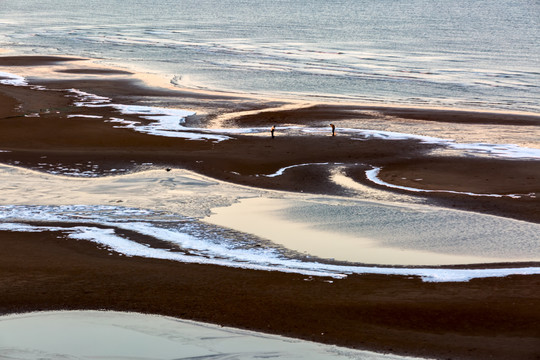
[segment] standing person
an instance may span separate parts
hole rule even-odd
[[[334,124],[330,124],[332,131],[332,136],[335,136],[335,125]]]
[[[272,126],[271,131],[271,137],[274,138],[274,136],[275,126]]]

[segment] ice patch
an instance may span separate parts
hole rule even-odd
[[[409,134],[386,131],[378,130],[357,129],[353,128],[336,128],[336,132],[343,134],[357,135],[362,136],[362,140],[368,138],[380,139],[387,140],[417,140],[421,141],[425,143],[438,143],[445,140],[433,137]],[[328,132],[326,128],[324,130],[320,128],[306,128],[302,131],[310,133],[320,133],[324,131],[326,133]]]
[[[170,123],[170,130],[184,130],[185,128],[179,126],[179,123],[184,121],[187,116],[195,115],[195,112],[191,111],[182,110],[147,106],[135,105],[131,105],[111,104],[112,107],[118,110],[123,114],[131,114],[144,115],[143,118],[159,121],[163,121],[163,118],[175,120],[174,125]]]

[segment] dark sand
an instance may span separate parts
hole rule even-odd
[[[307,281],[300,275],[254,271],[118,256],[89,243],[64,239],[61,234],[0,232],[1,251],[0,256],[0,313],[52,309],[111,309],[156,313],[279,334],[357,348],[448,359],[540,359],[540,277],[536,275],[474,280],[466,283],[423,283],[418,279],[390,276],[352,276],[331,284],[319,279]],[[52,165],[59,163],[75,168],[77,163],[89,161],[98,164],[102,174],[113,168],[133,169],[133,163],[151,162],[157,166],[186,168],[220,179],[256,187],[348,196],[348,190],[330,182],[324,169],[309,167],[293,168],[280,177],[266,178],[253,176],[272,173],[285,166],[304,163],[338,162],[346,164],[348,174],[360,182],[372,186],[365,177],[365,170],[375,166],[383,166],[380,176],[386,182],[404,186],[482,193],[537,194],[521,198],[482,198],[463,195],[430,193],[418,194],[434,204],[540,222],[540,161],[501,160],[475,157],[439,157],[428,153],[434,146],[413,141],[379,140],[353,141],[345,136],[242,136],[218,143],[151,136],[116,127],[102,119],[68,118],[68,114],[86,114],[121,117],[111,108],[77,108],[64,91],[39,91],[28,88],[0,85],[0,151],[0,162],[35,168],[45,160]],[[85,79],[54,81],[31,78],[32,83],[58,89],[74,88],[111,98],[118,103],[130,104],[153,100],[183,108],[205,110],[205,117],[188,118],[187,123],[199,126],[221,113],[278,106],[281,102],[267,102],[230,96],[146,88],[128,79],[91,80]],[[268,126],[284,124],[322,124],[342,119],[367,118],[363,110],[376,108],[326,105],[295,110],[270,112],[237,118],[228,123],[233,126]],[[461,122],[539,126],[540,117],[508,114],[377,108],[393,116],[441,122]],[[0,65],[51,65],[55,62],[49,57],[0,58]],[[71,74],[83,77],[86,73],[75,64]],[[134,116],[121,115],[127,119],[141,120]],[[37,112],[40,117],[26,117]],[[410,182],[421,177],[423,182]]]
[[[302,275],[236,269],[112,255],[88,242],[66,239],[57,233],[0,233],[2,251],[0,255],[0,309],[2,313],[60,309],[106,309],[154,313],[283,335],[343,346],[403,354],[431,356],[444,359],[534,359],[540,352],[540,291],[540,276],[513,276],[505,278],[479,279],[464,283],[424,283],[420,280],[394,276],[367,275],[350,277],[330,283],[318,278],[308,282]]]
[[[0,66],[38,66],[55,65],[59,63],[66,62],[83,60],[83,59],[71,57],[44,56],[0,56]]]
[[[373,106],[326,105],[326,104],[309,106],[298,110],[289,111],[285,110],[262,114],[242,116],[238,118],[237,124],[263,125],[273,121],[280,123],[302,124],[307,122],[349,119],[368,119],[373,117],[373,112],[377,112],[379,116],[388,116],[403,119],[466,124],[481,124],[527,126],[540,126],[540,117],[533,115],[501,113],[478,112],[459,110],[408,108],[404,108]]]
[[[133,75],[133,73],[128,71],[108,69],[65,69],[61,70],[56,70],[56,72],[61,73],[73,74],[90,75]]]

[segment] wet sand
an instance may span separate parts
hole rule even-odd
[[[236,269],[218,266],[185,264],[169,261],[121,256],[87,242],[64,239],[60,233],[18,233],[2,232],[0,236],[2,240],[0,287],[2,291],[0,309],[2,313],[67,309],[104,309],[159,314],[282,335],[342,346],[408,355],[458,359],[506,359],[510,358],[535,359],[540,349],[538,323],[540,319],[540,297],[537,291],[540,281],[539,275],[481,279],[455,283],[426,283],[417,278],[374,275],[352,276],[330,283],[324,278],[311,278],[301,275]]]
[[[99,163],[103,172],[113,168],[131,169],[133,162],[153,163],[157,166],[186,168],[215,178],[255,187],[340,195],[346,195],[347,190],[330,183],[324,169],[309,167],[297,167],[278,177],[267,178],[254,175],[270,174],[282,168],[297,164],[330,162],[343,164],[346,173],[356,181],[371,186],[378,186],[366,180],[365,171],[373,167],[382,167],[380,177],[388,183],[410,187],[412,179],[422,178],[421,184],[415,182],[412,187],[466,192],[529,195],[520,199],[506,198],[477,198],[466,196],[433,193],[415,194],[441,205],[499,215],[536,222],[540,221],[539,199],[540,191],[540,161],[473,157],[458,155],[437,156],[431,152],[441,146],[412,140],[386,140],[376,139],[352,140],[350,136],[330,136],[329,122],[338,123],[344,119],[363,121],[374,111],[391,114],[398,120],[416,115],[419,120],[437,118],[436,123],[482,122],[494,126],[499,123],[512,124],[524,134],[538,132],[540,116],[517,114],[491,114],[460,111],[420,109],[389,109],[343,106],[309,106],[285,111],[279,108],[280,103],[221,95],[148,88],[136,80],[103,75],[100,80],[90,79],[58,80],[28,79],[31,83],[60,91],[46,91],[0,84],[0,101],[3,117],[0,135],[0,149],[11,152],[0,152],[0,161],[37,169],[43,155],[48,161],[66,164],[73,168],[76,163],[89,160]],[[268,136],[252,136],[236,135],[233,140],[218,142],[149,136],[126,129],[115,128],[116,123],[90,118],[67,118],[74,114],[122,118],[135,121],[142,121],[135,115],[123,115],[111,108],[75,107],[73,94],[60,90],[72,88],[112,98],[114,102],[127,104],[155,102],[159,104],[199,111],[203,114],[186,119],[186,126],[199,126],[203,123],[212,123],[224,114],[240,114],[218,123],[235,127],[268,126]],[[322,135],[283,135],[278,129],[275,140],[269,136],[269,128],[275,124],[280,126],[294,124],[320,126]],[[242,116],[242,111],[268,109],[255,115]],[[40,58],[29,60],[23,56],[24,63],[36,64]],[[75,61],[73,71],[78,72]],[[51,60],[45,59],[44,66]]]
[[[354,276],[330,283],[320,279],[308,281],[300,275],[234,269],[207,265],[180,264],[162,260],[123,257],[85,242],[62,239],[61,234],[1,232],[0,313],[62,309],[109,309],[155,313],[278,334],[351,347],[396,353],[458,359],[509,358],[536,359],[540,351],[538,325],[540,318],[540,298],[537,293],[540,278],[536,275],[472,280],[466,283],[425,284],[416,278],[372,275]],[[75,62],[66,74],[82,78],[56,80],[31,78],[28,83],[59,89],[74,88],[127,104],[150,103],[194,110],[203,115],[187,118],[186,126],[199,126],[206,123],[224,124],[220,117],[229,114],[225,123],[237,127],[306,124],[328,128],[328,133],[284,136],[279,130],[275,139],[268,136],[234,135],[228,141],[192,140],[154,136],[116,127],[103,119],[118,117],[138,121],[148,121],[105,107],[77,107],[67,91],[48,91],[0,84],[0,162],[47,171],[59,165],[87,170],[80,165],[89,161],[99,166],[91,170],[98,175],[110,174],[112,169],[137,170],[136,164],[150,163],[157,167],[176,167],[188,169],[219,179],[253,187],[346,196],[355,196],[351,191],[330,181],[328,169],[310,166],[294,167],[277,177],[263,177],[288,166],[310,163],[340,163],[346,173],[360,184],[381,188],[366,179],[365,170],[381,166],[380,178],[389,183],[408,187],[482,193],[523,194],[528,196],[492,198],[443,193],[412,194],[430,203],[540,223],[540,160],[513,160],[482,157],[438,155],[431,152],[439,146],[412,140],[352,139],[348,136],[330,136],[328,122],[368,120],[373,111],[400,119],[453,123],[509,124],[522,128],[524,133],[539,127],[540,117],[531,115],[493,114],[422,109],[416,110],[342,106],[303,107],[285,111],[278,108],[284,103],[213,94],[147,88],[124,73],[86,71]],[[1,60],[0,64],[12,66],[50,66],[55,62],[48,57],[9,57]],[[229,116],[235,112],[270,108],[277,109],[248,116]],[[68,117],[76,114],[98,116],[104,118]],[[404,190],[391,190],[400,193],[411,193]]]

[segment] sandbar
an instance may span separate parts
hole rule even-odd
[[[25,75],[23,87],[0,81],[0,163],[59,176],[98,178],[147,170],[185,169],[245,188],[336,196],[357,199],[367,195],[371,201],[384,192],[403,201],[492,215],[535,224],[540,223],[540,160],[535,156],[538,145],[538,114],[500,114],[458,110],[389,108],[344,104],[289,104],[285,101],[228,94],[196,92],[188,89],[152,88],[126,73],[100,73],[80,59],[41,57],[3,57],[0,72]],[[63,231],[31,232],[0,231],[0,314],[49,310],[114,310],[163,315],[348,347],[395,354],[439,358],[480,359],[535,359],[540,352],[538,323],[540,319],[539,275],[517,275],[473,279],[466,282],[424,282],[420,277],[373,274],[352,275],[339,279],[273,271],[261,271],[206,264],[193,264],[123,255],[87,241],[69,239]],[[174,132],[192,137],[161,136],[153,132],[154,114],[121,111],[127,108],[104,104],[180,109],[197,113],[178,120]],[[385,183],[407,188],[456,192],[417,192],[374,184],[365,172],[379,167],[379,178]],[[467,134],[455,140],[466,144],[466,149],[417,137],[444,138],[460,133]],[[105,201],[125,200],[105,191],[98,195]],[[334,181],[336,176],[346,177],[355,187]],[[466,193],[513,195],[498,197],[477,197]],[[370,128],[374,133],[357,133],[354,126]],[[33,204],[19,189],[20,203]],[[330,122],[337,124],[337,136],[331,136]],[[139,234],[125,233],[143,243],[146,239]],[[278,130],[272,139],[269,129],[275,124]],[[517,147],[496,147],[508,141]]]

